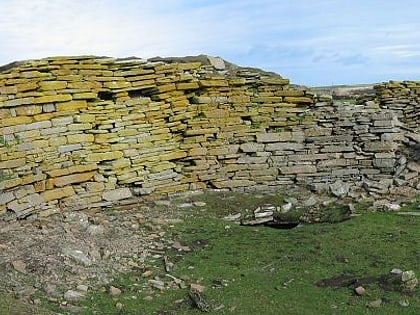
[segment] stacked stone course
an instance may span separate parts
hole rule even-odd
[[[0,129],[7,145],[0,148],[0,168],[4,177],[0,184],[0,212],[5,217],[25,217],[32,214],[49,215],[65,207],[80,209],[108,205],[133,196],[159,196],[206,188],[233,189],[264,189],[280,185],[305,184],[316,190],[328,190],[337,185],[346,189],[364,187],[372,194],[388,194],[393,188],[397,193],[415,194],[418,187],[419,164],[402,149],[408,145],[418,145],[419,83],[403,83],[404,101],[400,99],[401,93],[388,85],[378,86],[380,103],[368,102],[361,106],[335,104],[329,99],[319,99],[309,91],[292,87],[287,79],[256,69],[237,67],[218,58],[202,56],[189,58],[141,60],[83,56],[49,58],[18,63],[0,68]]]

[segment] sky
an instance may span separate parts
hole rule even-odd
[[[212,0],[4,0],[0,0],[0,66],[15,61],[65,55],[95,55],[117,57],[135,56],[142,58],[206,54],[220,57],[239,65],[256,67],[275,72],[297,84],[311,86],[370,83],[392,80],[420,80],[420,0]]]

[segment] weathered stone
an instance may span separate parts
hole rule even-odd
[[[50,95],[38,97],[35,98],[32,103],[37,104],[51,103],[62,102],[70,101],[72,98],[72,96],[67,94],[64,94],[60,95]]]
[[[95,172],[89,172],[87,173],[74,174],[55,178],[53,182],[56,187],[61,187],[66,186],[70,184],[77,183],[85,182],[91,179],[92,179],[95,174]]]
[[[113,297],[115,297],[121,295],[121,289],[118,288],[113,286],[110,286],[109,290],[109,294]]]
[[[410,161],[409,163],[408,161],[407,168],[410,170],[414,172],[420,173],[420,165],[419,163],[414,161]]]
[[[313,99],[309,97],[286,97],[284,98],[285,102],[291,103],[304,104],[311,104],[313,103]]]
[[[290,132],[280,132],[276,133],[258,133],[256,134],[257,142],[267,143],[268,142],[286,142],[292,140],[292,133]]]
[[[159,159],[162,161],[166,161],[179,159],[183,158],[187,156],[187,153],[183,151],[173,151],[175,152],[166,153],[159,156]]]
[[[12,107],[29,104],[33,104],[35,99],[34,97],[28,97],[24,98],[20,98],[16,99],[8,100],[3,103],[3,106],[8,107]]]
[[[15,195],[11,192],[0,192],[0,205],[4,205],[15,199]]]
[[[217,70],[225,70],[226,66],[223,59],[219,57],[206,56],[211,65]]]
[[[20,260],[16,260],[11,262],[12,266],[15,270],[20,272],[23,273],[27,273],[26,267],[27,267],[26,263],[24,261]]]
[[[264,156],[262,157],[261,157],[243,156],[238,159],[237,163],[242,164],[261,164],[266,163],[266,162],[268,158]]]
[[[86,298],[86,293],[82,292],[78,290],[69,290],[65,292],[63,297],[66,301],[74,303],[74,302],[78,302]]]
[[[419,282],[415,275],[414,271],[410,270],[408,271],[406,271],[402,272],[401,277],[402,284],[403,288],[407,290],[412,291],[416,288]]]
[[[61,133],[65,133],[68,130],[67,127],[54,127],[56,128],[52,128],[42,129],[40,133],[40,134],[45,136],[46,135],[52,135]]]
[[[391,142],[368,142],[364,144],[364,150],[368,152],[384,152],[393,151],[395,148],[395,144]]]
[[[74,101],[59,103],[56,105],[56,109],[58,112],[63,111],[71,111],[83,109],[87,108],[87,104],[86,100],[74,100]]]
[[[392,168],[395,166],[396,160],[397,159],[387,159],[377,158],[373,160],[373,164],[377,167],[382,168]]]
[[[270,143],[266,144],[265,149],[267,151],[291,151],[300,150],[304,149],[304,145],[303,143],[287,142],[278,142],[276,143]]]
[[[245,187],[249,187],[255,184],[255,182],[250,180],[228,180],[224,181],[215,181],[211,183],[216,187],[220,189],[223,188],[228,188]]]
[[[339,180],[329,186],[331,193],[337,197],[339,197],[341,198],[346,196],[349,192],[349,185],[346,183],[344,183],[340,180]]]
[[[246,153],[257,152],[262,152],[264,149],[264,144],[260,143],[251,142],[247,142],[240,145],[240,149],[241,151]]]
[[[27,116],[20,116],[16,117],[4,118],[1,120],[1,127],[13,126],[20,125],[28,124],[32,122],[32,118]]]
[[[281,174],[286,174],[284,175],[293,174],[299,174],[312,173],[316,173],[317,169],[315,166],[311,165],[304,165],[300,166],[288,166],[280,167],[280,170]]]
[[[41,81],[39,84],[39,88],[42,90],[58,90],[65,89],[67,86],[67,81]]]
[[[52,124],[51,123],[50,121],[39,121],[41,122],[37,122],[26,125],[25,129],[28,130],[35,130],[39,129],[50,128]]]
[[[75,194],[75,192],[72,186],[68,186],[66,187],[58,188],[50,190],[44,191],[45,192],[41,193],[41,196],[45,202],[47,202],[53,200],[57,200],[66,197],[71,196]]]
[[[74,143],[78,143],[93,142],[94,140],[94,135],[92,134],[74,134],[70,135],[67,135],[67,142],[70,144]]]
[[[120,151],[113,151],[111,152],[93,153],[87,156],[87,161],[95,162],[109,160],[113,160],[121,158],[124,156],[124,153]]]
[[[80,144],[69,144],[71,145],[67,145],[59,146],[58,149],[59,152],[62,153],[70,152],[82,149],[82,145]],[[67,141],[64,142],[67,143]]]
[[[323,153],[327,153],[344,152],[350,152],[354,150],[353,146],[345,145],[332,145],[330,146],[326,146],[321,149],[321,152]]]
[[[16,114],[19,116],[29,116],[39,114],[43,111],[41,110],[43,110],[41,106],[31,105],[33,106],[20,106],[16,108]]]
[[[93,264],[92,260],[81,250],[66,247],[62,249],[63,254],[70,257],[76,261],[78,263],[85,266],[89,266]]]
[[[65,116],[63,117],[52,118],[51,120],[52,126],[57,127],[61,127],[66,126],[72,123],[73,123],[73,117],[71,116]]]
[[[131,190],[128,188],[119,188],[114,190],[108,191],[104,191],[102,195],[102,198],[107,201],[116,201],[124,199],[130,198],[133,196]]]

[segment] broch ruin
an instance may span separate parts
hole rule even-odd
[[[0,219],[7,220],[35,215],[46,216],[67,209],[81,209],[111,205],[135,196],[156,197],[209,188],[262,190],[278,186],[303,185],[315,191],[328,191],[338,196],[365,194],[376,196],[417,196],[420,189],[420,136],[419,132],[420,82],[391,82],[376,85],[376,98],[359,105],[336,103],[329,97],[317,96],[308,89],[291,85],[288,80],[276,74],[250,68],[238,67],[219,58],[204,56],[180,58],[155,58],[147,60],[136,58],[119,59],[104,57],[80,56],[76,57],[57,57],[13,63],[0,68],[0,128],[3,144],[0,148]]]

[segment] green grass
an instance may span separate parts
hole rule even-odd
[[[211,307],[209,314],[289,314],[293,315],[334,314],[420,314],[420,287],[410,294],[397,291],[386,291],[377,284],[366,285],[367,296],[357,296],[348,288],[323,288],[316,285],[317,281],[349,272],[360,278],[388,274],[391,269],[413,270],[420,278],[420,217],[399,215],[392,213],[365,213],[361,216],[339,223],[327,223],[301,226],[290,230],[275,229],[262,226],[242,226],[221,220],[224,215],[254,208],[265,203],[280,205],[284,198],[278,195],[262,196],[226,193],[193,196],[191,201],[204,200],[208,206],[181,209],[185,222],[167,229],[179,243],[190,247],[192,251],[188,253],[171,250],[166,254],[174,266],[171,275],[184,280],[186,284],[199,283],[205,287],[204,297]],[[140,276],[144,270],[119,275],[113,284],[123,290],[121,296],[112,299],[107,292],[91,294],[81,305],[87,307],[83,315],[98,314],[202,314],[199,310],[192,307],[188,297],[188,288],[172,288],[161,291],[148,288],[147,279]],[[163,260],[158,259],[147,266],[162,280],[171,283],[165,274]],[[377,308],[367,308],[365,304],[380,297],[385,303]],[[398,304],[403,300],[410,302],[407,308]],[[117,302],[123,305],[121,311],[116,308]],[[415,206],[404,208],[414,210]]]

